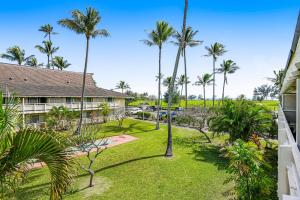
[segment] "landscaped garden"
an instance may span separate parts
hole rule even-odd
[[[174,157],[170,159],[164,158],[165,142],[167,139],[166,126],[162,125],[160,130],[155,130],[155,124],[136,120],[126,119],[122,128],[118,128],[117,122],[110,122],[102,126],[101,130],[98,136],[110,136],[123,134],[127,134],[138,138],[137,140],[107,149],[102,154],[96,161],[94,168],[96,172],[95,179],[95,186],[91,188],[87,188],[89,180],[89,175],[78,167],[79,171],[67,193],[63,199],[144,199],[229,199],[228,195],[233,188],[233,184],[223,184],[228,176],[225,171],[225,160],[220,157],[220,148],[224,141],[224,137],[215,137],[212,144],[208,144],[205,138],[196,130],[174,127]],[[47,167],[40,169],[36,169],[32,171],[25,182],[16,193],[16,198],[27,199],[49,199],[49,173]],[[76,159],[81,164],[88,164],[85,155]]]

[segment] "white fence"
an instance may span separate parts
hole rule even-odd
[[[289,126],[284,113],[281,107],[279,107],[278,116],[278,140],[279,144],[278,151],[278,196],[280,200],[300,200],[300,154],[299,150]]]
[[[54,106],[59,107],[59,106],[63,106],[71,110],[80,110],[81,105],[79,101],[78,103],[40,103],[28,104],[24,104],[19,106],[20,111],[26,113],[41,113],[50,111]],[[100,104],[105,102],[84,102],[83,107],[84,110],[93,110],[100,109]],[[112,103],[108,103],[108,105],[112,108],[116,108],[121,106],[113,102]]]

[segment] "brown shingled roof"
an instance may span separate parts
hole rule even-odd
[[[59,70],[55,70],[40,68],[29,67],[10,64],[0,63],[0,90],[5,91],[7,87],[10,92],[15,94],[20,97],[80,97],[81,95],[82,80],[83,74],[78,72],[65,71]],[[96,86],[91,73],[88,73],[86,79],[86,85],[85,96],[90,97],[126,97],[123,94],[109,90],[103,89]]]

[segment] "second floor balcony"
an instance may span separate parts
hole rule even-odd
[[[79,111],[81,107],[81,103],[79,102],[73,102],[71,103],[28,103],[20,104],[19,108],[21,112],[26,113],[24,114],[31,113],[42,113],[49,112],[54,106],[59,107],[59,106],[63,106],[71,110]],[[83,105],[83,109],[86,110],[95,110],[100,109],[100,105],[104,103],[108,104],[112,109],[117,108],[124,106],[116,102],[84,102]]]

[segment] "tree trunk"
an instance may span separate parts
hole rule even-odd
[[[50,66],[49,61],[50,63],[49,56],[51,55],[47,55],[47,68],[50,69]]]
[[[93,185],[94,171],[91,169],[89,169],[90,179],[89,183],[89,187],[93,187],[95,185]]]
[[[181,107],[182,94],[183,90],[183,84],[181,87],[180,98],[179,107]]]
[[[186,50],[184,46],[183,50],[184,60],[184,66],[185,80],[185,110],[187,110],[187,106],[188,104],[187,99],[188,101],[187,88],[187,73],[186,58]]]
[[[203,85],[203,89],[204,101],[204,109],[206,112],[206,100],[205,89],[205,85]]]
[[[52,53],[50,54],[51,58],[51,65],[53,70],[54,70],[53,59],[53,54]],[[47,34],[49,35],[49,40],[51,43],[52,45],[51,37],[51,33]]]
[[[88,60],[89,44],[89,39],[91,39],[87,37],[86,40],[86,50],[85,61],[83,77],[82,89],[81,98],[81,99],[80,116],[78,128],[76,132],[80,135],[81,131],[82,124],[83,112],[83,106],[84,96],[85,88],[86,78],[87,66]]]
[[[204,131],[200,128],[199,130],[205,137],[208,141],[208,143],[211,143],[211,141],[206,132]]]
[[[158,94],[157,109],[157,113],[156,126],[156,130],[159,130],[160,129],[159,120],[160,104],[161,88],[161,51],[162,47],[160,46],[159,46],[159,66],[158,81]]]
[[[216,59],[217,58],[213,57],[213,108],[215,104],[214,105],[215,101],[215,67]]]
[[[224,71],[224,77],[223,84],[222,97],[222,101],[223,103],[224,97],[225,83],[226,81],[226,74]]]
[[[168,139],[167,146],[165,154],[166,157],[172,157],[173,155],[172,142],[172,138],[171,115],[171,99],[172,101],[171,94],[173,93],[174,89],[175,82],[177,74],[178,67],[180,58],[180,56],[183,46],[183,40],[181,40],[181,43],[178,49],[174,67],[173,74],[171,81],[171,84],[169,92],[168,101]],[[186,21],[188,6],[188,0],[185,0],[184,14],[183,21],[182,31],[182,35],[185,35],[186,27]]]

